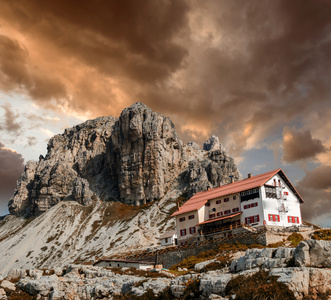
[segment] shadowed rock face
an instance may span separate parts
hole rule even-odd
[[[84,205],[93,205],[92,199],[112,200],[119,201],[131,205],[139,205],[160,199],[170,192],[176,189],[189,197],[196,193],[211,187],[215,187],[229,182],[229,175],[234,175],[234,179],[239,179],[239,173],[232,159],[213,142],[219,139],[214,137],[208,141],[214,146],[208,147],[209,151],[202,151],[193,142],[186,145],[177,136],[174,125],[170,119],[153,111],[143,103],[136,103],[122,111],[120,118],[108,117],[102,117],[85,122],[72,128],[66,129],[63,134],[54,136],[48,144],[46,157],[41,156],[38,162],[28,162],[23,173],[18,182],[17,188],[13,197],[9,202],[9,209],[12,214],[20,214],[37,215],[63,200],[75,200]]]

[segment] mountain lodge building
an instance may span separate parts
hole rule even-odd
[[[244,225],[256,227],[268,226],[273,227],[283,227],[298,226],[302,224],[300,205],[304,202],[300,195],[281,169],[279,169],[254,176],[248,173],[248,178],[198,193],[192,197],[179,208],[180,209],[171,215],[176,218],[176,227],[178,240],[178,244],[182,245],[196,237],[200,240],[199,236],[204,236],[215,233],[233,229]]]

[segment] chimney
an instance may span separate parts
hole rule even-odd
[[[233,183],[234,181],[234,176],[232,175],[229,176],[230,180],[230,183]]]
[[[252,173],[248,173],[248,178],[252,178]]]

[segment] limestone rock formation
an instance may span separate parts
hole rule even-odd
[[[217,150],[221,149],[221,145],[217,136],[213,135],[204,143],[203,148],[203,150],[210,151]]]
[[[102,117],[87,121],[81,124],[65,130],[63,134],[57,135],[50,139],[45,158],[41,155],[38,162],[28,162],[22,175],[19,180],[13,197],[9,202],[9,209],[12,214],[38,215],[63,200],[74,200],[84,205],[91,205],[93,199],[120,201],[130,205],[141,205],[155,200],[159,200],[175,190],[177,194],[184,194],[188,197],[209,187],[214,187],[230,182],[229,176],[233,175],[235,180],[239,179],[240,175],[232,159],[221,148],[217,137],[213,136],[204,145],[205,151],[201,151],[196,143],[190,143],[186,145],[180,140],[170,119],[153,111],[147,106],[141,103],[136,103],[123,110],[119,118],[109,117]]]

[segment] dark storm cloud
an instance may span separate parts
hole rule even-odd
[[[17,122],[18,116],[18,114],[14,113],[10,104],[6,104],[0,106],[4,111],[4,118],[2,122],[0,120],[0,130],[5,130],[8,132],[14,133],[17,135],[19,135],[22,128],[22,126],[21,124]]]
[[[49,106],[58,104],[79,114],[88,112],[91,117],[107,114],[118,115],[123,108],[137,101],[141,101],[176,120],[183,135],[194,136],[201,141],[210,133],[215,133],[238,155],[243,149],[252,147],[267,137],[276,134],[281,126],[298,120],[302,114],[329,109],[331,48],[330,33],[331,18],[329,18],[330,2],[317,0],[237,1],[177,1],[173,0],[155,1],[44,1],[33,0],[27,1],[0,1],[4,33],[8,27],[14,32],[12,39],[2,38],[3,50],[0,54],[2,76],[6,79],[2,89],[24,88],[31,97]],[[10,52],[16,59],[6,65]]]
[[[313,218],[327,216],[331,217],[331,194],[330,190],[331,184],[331,166],[319,166],[312,171],[308,172],[304,178],[298,183],[297,187],[305,202],[302,206],[302,210],[303,218],[309,220]]]
[[[22,173],[24,168],[23,163],[24,161],[22,156],[16,152],[8,149],[0,141],[0,207],[2,208],[6,206],[9,200],[13,194],[15,189],[17,180]]]
[[[0,87],[3,91],[26,92],[32,99],[40,101],[41,100],[50,100],[54,98],[58,99],[66,97],[65,88],[60,82],[58,78],[54,78],[47,73],[42,73],[34,66],[32,64],[29,57],[28,50],[17,41],[3,35],[0,35]],[[48,106],[53,106],[50,103]]]
[[[285,127],[283,131],[283,159],[287,162],[292,162],[305,159],[315,158],[317,154],[322,153],[327,151],[327,148],[323,145],[321,141],[312,137],[310,130],[300,131],[286,127]]]
[[[317,166],[313,171],[307,172],[306,176],[301,180],[300,185],[306,188],[312,189],[319,190],[319,189],[324,190],[331,188],[331,166]]]
[[[32,59],[38,61],[39,73],[47,74],[52,69],[54,83],[66,82],[69,89],[72,82],[76,85],[70,90],[71,98],[64,102],[77,111],[90,110],[95,113],[105,112],[105,108],[114,106],[112,102],[117,99],[112,93],[114,88],[108,88],[116,81],[120,88],[130,93],[132,85],[156,84],[167,78],[180,67],[187,53],[186,49],[174,41],[175,36],[185,27],[187,6],[185,1],[127,1],[79,1],[65,1],[47,2],[35,0],[27,2],[23,1],[18,1],[14,3],[0,2],[0,7],[8,25],[28,36],[33,36],[28,47],[30,52],[38,52],[37,58]],[[34,90],[30,93],[33,98],[51,99],[55,93],[47,93],[50,90],[56,91],[56,86],[47,86],[51,81],[41,82],[45,77],[40,76]],[[59,93],[57,99],[68,96],[67,90],[58,85]],[[79,90],[83,90],[92,95],[94,100],[86,98]],[[100,76],[109,77],[112,83],[101,81]],[[104,91],[110,94],[107,98],[103,96]],[[132,103],[136,99],[131,93]]]

